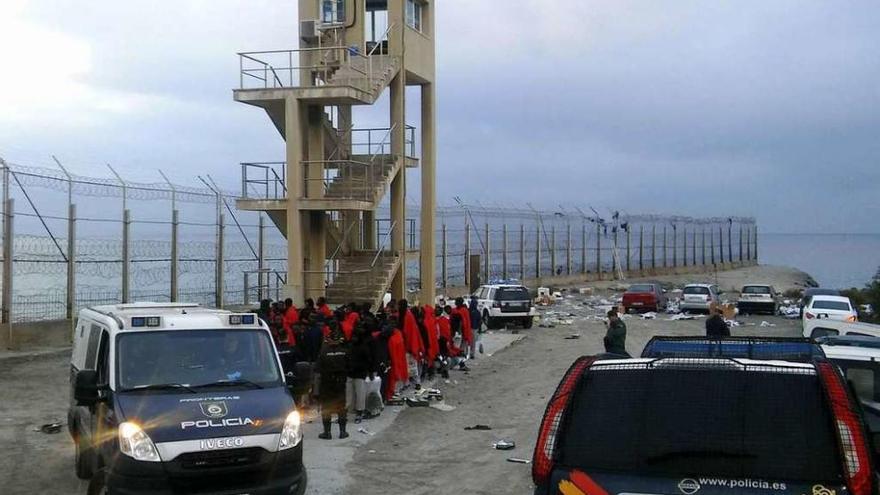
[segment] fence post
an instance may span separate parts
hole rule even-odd
[[[667,227],[664,223],[663,230],[663,242],[662,246],[663,258],[663,268],[668,268],[668,249],[667,242],[668,238],[667,233]]]
[[[587,271],[587,234],[586,223],[582,223],[582,246],[581,257],[582,269],[581,273],[586,275]]]
[[[130,211],[126,208],[123,212],[123,227],[122,250],[122,303],[131,303],[130,298],[130,215]]]
[[[541,274],[541,227],[539,222],[536,226],[536,278],[540,278]]]
[[[678,260],[677,253],[678,255],[677,234],[677,225],[673,223],[672,227],[673,233],[672,247],[673,261],[673,268],[678,268]]]
[[[224,305],[224,293],[225,289],[224,274],[224,242],[225,220],[225,215],[221,213],[218,217],[217,230],[217,241],[215,289],[215,305],[218,309],[222,309]]]
[[[524,282],[525,276],[525,229],[524,224],[520,224],[520,243],[519,254],[520,276],[520,280]]]
[[[170,302],[177,302],[179,293],[178,283],[179,265],[178,237],[179,217],[179,212],[176,208],[172,213],[171,240],[170,282]]]
[[[491,272],[491,249],[490,236],[491,232],[489,223],[486,221],[485,228],[485,250],[484,275],[484,279],[483,283],[490,284]]]
[[[732,245],[732,221],[728,221],[728,260],[731,264],[733,262]]]
[[[76,247],[75,243],[76,235],[76,205],[69,203],[68,223],[67,270],[66,305],[66,319],[71,320],[75,317],[76,293]]]
[[[691,244],[692,252],[692,266],[698,266],[697,257],[697,236],[696,225],[692,230],[692,246]]]
[[[749,227],[747,228],[746,229],[746,244],[747,256],[747,260],[750,261],[752,260],[752,256],[751,235],[751,228]]]
[[[683,243],[682,266],[687,268],[688,264],[688,245],[687,228],[686,223],[683,227]]]
[[[618,235],[619,223],[615,221],[615,224],[613,228],[613,233],[612,260],[612,279],[617,276],[618,268],[619,255],[618,244]]]
[[[3,260],[2,312],[2,322],[8,325],[8,346],[12,348],[12,325],[13,313],[12,309],[13,297],[13,267],[14,245],[13,229],[14,213],[14,200],[6,195],[4,203]]]
[[[759,258],[758,243],[758,227],[756,223],[754,226],[754,258],[753,258],[756,262]]]
[[[243,305],[248,306],[249,304],[249,273],[245,271],[243,281],[244,279]]]
[[[701,262],[702,266],[705,266],[707,261],[706,252],[706,228],[704,223],[701,229]]]
[[[724,264],[724,258],[725,260],[724,251],[723,226],[719,226],[719,230],[718,228],[719,234],[719,260],[721,264]]]
[[[601,231],[602,227],[598,221],[596,223],[596,229],[597,233],[596,238],[596,267],[597,279],[600,280],[602,279],[601,251]]]
[[[264,279],[267,287],[268,283],[268,274],[263,272],[266,272],[265,259],[265,232],[264,217],[262,213],[258,217],[258,259],[257,274],[258,278],[257,283],[257,295],[260,302],[268,297],[268,290],[264,291]]]
[[[556,228],[555,223],[551,228],[550,255],[551,253],[551,277],[557,275],[556,240]]]
[[[710,260],[712,265],[716,265],[715,252],[714,229],[710,227],[710,233],[709,237],[710,245],[709,244]]]
[[[644,234],[644,225],[640,223],[639,240],[639,270],[640,272],[644,270],[644,244],[643,240]]]
[[[503,225],[502,235],[503,233],[502,242],[502,278],[506,280],[508,277],[508,227],[505,221]]]
[[[629,272],[631,271],[631,226],[628,221],[626,231],[627,235],[626,242],[626,271]]]
[[[468,221],[467,215],[465,215],[464,244],[464,266],[465,286],[469,288],[471,283],[470,280],[470,225]]]
[[[567,223],[567,275],[571,276],[572,272],[572,244],[571,225]]]
[[[743,228],[742,223],[738,223],[739,230],[739,234],[738,238],[739,242],[739,251],[738,258],[740,263],[744,262],[744,257],[743,234]]]
[[[657,265],[656,262],[656,224],[652,224],[652,231],[651,254],[651,266],[652,270],[655,270]]]
[[[448,286],[448,268],[447,264],[448,262],[447,255],[448,257],[447,246],[447,227],[444,222],[441,227],[441,276],[442,286],[445,292]]]

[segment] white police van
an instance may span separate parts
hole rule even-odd
[[[81,310],[75,327],[70,371],[71,392],[68,425],[76,446],[76,475],[91,480],[88,493],[133,494],[209,493],[214,494],[302,494],[306,488],[306,473],[303,466],[301,418],[291,395],[268,326],[255,315],[201,308],[196,304],[139,303],[91,307]]]

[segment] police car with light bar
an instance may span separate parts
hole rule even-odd
[[[167,303],[136,303],[93,307],[81,310],[74,331],[70,374],[71,392],[68,425],[76,446],[76,475],[89,481],[89,493],[132,494],[143,493],[302,494],[306,487],[306,474],[302,461],[302,433],[301,418],[288,387],[268,325],[254,315],[202,308],[195,304]]]

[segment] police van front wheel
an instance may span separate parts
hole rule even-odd
[[[92,461],[93,457],[91,449],[88,446],[87,440],[81,434],[76,436],[75,447],[75,468],[77,477],[84,480],[92,478],[93,472],[93,466]]]
[[[87,492],[87,495],[109,495],[109,490],[106,483],[107,472],[106,468],[97,471],[90,481]]]

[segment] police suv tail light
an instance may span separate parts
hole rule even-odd
[[[138,461],[153,462],[159,462],[161,461],[158,451],[150,438],[137,424],[129,422],[124,422],[119,425],[118,430],[119,446],[122,453],[131,457]]]
[[[549,402],[540,427],[533,457],[532,472],[533,481],[537,485],[542,485],[549,479],[554,467],[557,442],[557,436],[573,391],[584,372],[595,360],[591,357],[581,357],[569,369]]]
[[[850,493],[854,495],[870,495],[873,491],[873,470],[871,464],[871,456],[861,417],[853,403],[843,379],[833,365],[828,362],[819,362],[817,366],[827,397],[830,402],[838,437],[844,474]]]
[[[297,411],[293,411],[287,416],[280,436],[278,450],[285,450],[294,447],[300,443],[302,439],[302,430],[300,413]]]

